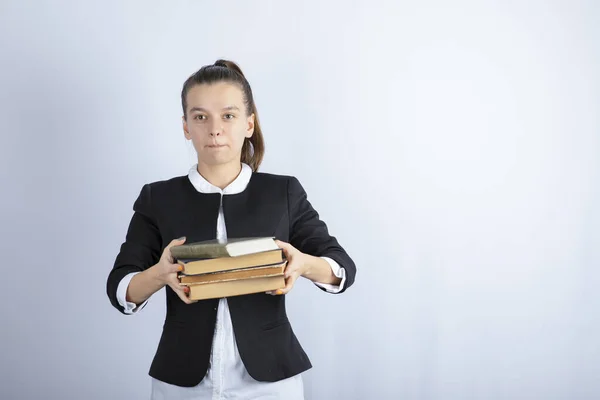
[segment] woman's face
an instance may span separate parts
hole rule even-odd
[[[182,118],[185,137],[191,140],[198,155],[198,162],[210,166],[240,162],[242,148],[245,138],[250,138],[254,130],[254,115],[247,115],[242,91],[237,85],[225,82],[220,82],[212,84],[202,84],[194,86],[187,92],[187,117]]]

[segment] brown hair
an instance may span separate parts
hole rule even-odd
[[[245,138],[241,153],[241,162],[248,164],[253,171],[257,171],[261,163],[264,156],[265,148],[264,140],[258,118],[257,110],[254,101],[251,88],[240,68],[235,62],[227,60],[219,59],[212,65],[204,66],[188,78],[183,85],[181,96],[184,118],[187,119],[187,94],[192,87],[201,84],[210,84],[218,82],[230,82],[238,85],[243,92],[247,115],[254,114],[255,119],[253,135],[249,139]]]

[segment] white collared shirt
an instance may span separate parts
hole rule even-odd
[[[278,398],[289,400],[303,399],[303,382],[300,374],[277,382],[260,382],[255,380],[248,374],[239,354],[235,340],[231,318],[226,298],[221,298],[219,303],[211,355],[210,366],[204,379],[196,387],[181,387],[163,382],[152,377],[152,400],[160,400],[164,399],[175,400],[184,399],[195,400],[252,399],[266,397],[270,399]],[[208,182],[197,170],[197,164],[190,168],[188,178],[197,191],[203,193],[220,193],[222,196],[241,193],[246,189],[252,175],[252,169],[246,164],[242,163],[242,168],[239,175],[232,183],[222,190]],[[131,314],[140,310],[147,304],[148,300],[139,305],[126,301],[126,292],[131,278],[137,273],[131,273],[124,277],[119,284],[117,291],[117,299],[124,308],[125,313]],[[346,279],[345,270],[331,258],[321,257],[329,263],[335,276],[342,279],[340,286],[318,283],[314,283],[331,293],[336,293],[343,289]],[[222,205],[222,200],[218,216],[216,238],[222,240],[227,240],[227,234]]]

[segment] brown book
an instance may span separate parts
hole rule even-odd
[[[228,281],[242,279],[263,277],[279,275],[283,274],[286,263],[285,262],[277,264],[268,265],[251,268],[247,268],[235,270],[195,275],[180,275],[180,282],[184,284],[193,284]]]
[[[226,281],[204,283],[189,285],[190,290],[189,297],[192,300],[201,300],[215,298],[229,297],[247,294],[278,290],[285,287],[285,280],[283,274],[279,275]]]
[[[274,250],[233,257],[226,257],[197,260],[190,260],[180,259],[176,261],[183,266],[182,274],[189,275],[204,274],[214,272],[234,270],[268,265],[280,263],[284,261],[283,253],[281,249]]]

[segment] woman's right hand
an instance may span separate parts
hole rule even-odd
[[[197,302],[190,300],[188,297],[189,289],[186,285],[181,284],[177,276],[179,272],[184,268],[180,265],[175,263],[170,251],[171,247],[181,245],[185,242],[186,238],[173,239],[165,248],[158,263],[154,266],[156,275],[163,286],[167,285],[178,295],[181,300],[187,304],[191,304]]]

